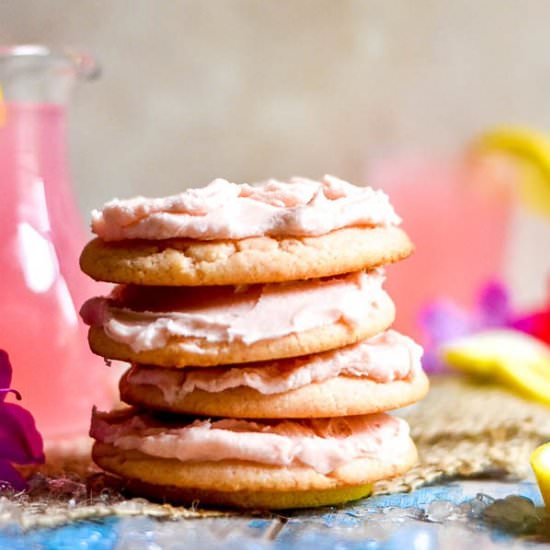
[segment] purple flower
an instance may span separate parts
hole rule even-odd
[[[0,349],[0,481],[7,482],[16,490],[23,490],[26,486],[25,480],[13,466],[14,462],[21,465],[42,463],[44,461],[43,444],[41,436],[37,430],[32,416],[27,410],[20,406],[12,403],[6,403],[5,398],[8,393],[13,393],[17,399],[21,399],[19,392],[10,388],[12,373],[11,365],[7,353]]]
[[[444,370],[444,366],[439,356],[439,352],[440,346],[446,342],[470,333],[471,329],[471,323],[469,318],[464,311],[457,307],[454,303],[447,301],[438,301],[428,305],[421,313],[420,318],[420,324],[424,334],[423,344],[424,352],[422,363],[425,370],[430,373],[435,373]]]
[[[438,301],[430,304],[421,312],[420,323],[424,333],[424,339],[425,353],[423,359],[423,364],[427,371],[433,373],[442,371],[446,367],[439,356],[439,352],[442,345],[454,339],[481,331],[504,327],[519,330],[535,337],[550,345],[550,295],[546,305],[534,311],[518,313],[513,311],[510,300],[508,291],[502,283],[494,281],[484,286],[479,295],[474,308],[470,311],[460,308],[451,302]]]
[[[496,281],[492,281],[482,288],[474,308],[469,312],[448,301],[438,301],[428,305],[420,314],[420,323],[425,335],[424,341],[425,351],[423,359],[423,365],[427,372],[433,373],[443,371],[445,367],[439,356],[440,349],[443,344],[452,340],[486,329],[509,326],[514,322],[508,293],[504,285]]]

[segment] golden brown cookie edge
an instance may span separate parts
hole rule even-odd
[[[379,227],[345,228],[317,237],[283,238],[258,237],[232,241],[196,241],[181,239],[166,241],[128,241],[109,243],[96,237],[85,246],[80,258],[81,270],[96,280],[108,282],[166,286],[233,285],[290,281],[324,277],[371,268],[401,260],[410,255],[414,248],[407,234],[397,226]]]
[[[340,322],[302,332],[297,332],[277,338],[259,341],[249,344],[238,341],[217,343],[195,338],[174,338],[158,350],[134,351],[126,344],[117,342],[109,337],[102,327],[90,327],[88,339],[91,349],[94,353],[108,359],[168,367],[199,366],[210,366],[254,362],[311,354],[341,347],[375,335],[390,327],[395,317],[395,306],[387,294],[383,293],[383,300],[367,324],[359,326],[353,326]]]
[[[125,451],[108,444],[95,442],[92,453],[93,459],[101,468],[126,480],[130,490],[137,490],[138,494],[159,500],[190,503],[199,499],[199,504],[245,508],[289,508],[313,505],[306,501],[309,492],[328,495],[332,492],[342,498],[329,503],[342,502],[350,499],[337,492],[362,488],[382,479],[389,479],[405,472],[416,463],[417,455],[413,442],[409,439],[401,455],[394,460],[358,459],[342,466],[330,474],[324,475],[306,466],[283,467],[239,461],[197,462],[183,462],[173,459],[153,457],[137,451]],[[327,500],[316,505],[329,504]]]
[[[341,376],[321,382],[314,383],[284,393],[265,395],[251,388],[240,387],[214,393],[199,390],[195,390],[173,403],[168,403],[164,398],[163,392],[153,385],[139,385],[130,383],[128,371],[120,379],[120,396],[122,401],[134,406],[171,413],[234,418],[316,418],[371,414],[398,408],[412,404],[423,398],[428,393],[429,381],[423,370],[418,372],[410,379],[382,383],[355,377]]]

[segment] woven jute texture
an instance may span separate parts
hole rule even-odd
[[[529,454],[535,447],[550,439],[550,408],[531,402],[497,387],[475,384],[464,379],[452,377],[440,377],[432,381],[432,388],[427,398],[404,413],[418,447],[420,458],[420,464],[403,477],[375,484],[374,495],[414,490],[422,485],[444,479],[487,476],[525,478],[529,471]],[[10,494],[0,497],[0,525],[4,516],[16,521],[24,528],[39,526],[52,526],[76,520],[113,515],[146,515],[169,519],[210,517],[229,513],[191,507],[187,508],[153,503],[143,499],[126,498],[114,480],[99,471],[89,460],[90,440],[84,439],[47,447],[48,463],[30,473],[30,491],[23,494]]]
[[[375,494],[380,494],[409,491],[442,478],[460,478],[484,476],[524,478],[530,474],[529,455],[539,445],[550,440],[550,408],[524,399],[497,386],[481,385],[465,379],[450,377],[440,377],[433,381],[429,395],[406,416],[419,452],[420,460],[418,465],[401,478],[379,483],[375,486]]]

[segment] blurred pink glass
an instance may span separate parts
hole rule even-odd
[[[0,283],[0,347],[8,352],[13,365],[13,387],[22,392],[24,405],[33,413],[39,429],[46,438],[86,434],[92,405],[106,405],[109,401],[109,391],[101,361],[93,356],[87,346],[85,329],[78,315],[79,305],[96,290],[78,270],[78,256],[85,239],[84,227],[75,203],[67,169],[66,146],[66,103],[74,81],[80,74],[89,75],[94,71],[80,59],[64,53],[53,53],[39,45],[0,49],[0,83],[4,98],[0,115],[0,262],[2,267]]]
[[[510,211],[508,174],[500,170],[496,163],[467,163],[460,159],[425,160],[420,158],[404,158],[378,162],[372,169],[368,179],[370,185],[383,189],[388,193],[397,212],[403,219],[403,226],[416,246],[415,253],[405,261],[389,267],[386,286],[397,306],[396,328],[415,336],[420,337],[418,320],[421,308],[435,299],[448,299],[466,307],[472,306],[481,287],[488,281],[498,276],[502,270]]]

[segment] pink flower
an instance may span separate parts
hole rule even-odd
[[[550,279],[548,282],[548,287],[547,302],[541,309],[515,318],[512,323],[513,328],[519,329],[536,337],[550,345]]]
[[[18,464],[22,465],[42,463],[44,461],[43,444],[41,436],[37,430],[32,415],[24,408],[16,404],[5,402],[5,398],[8,393],[13,393],[17,399],[21,399],[19,392],[10,388],[12,373],[11,365],[7,353],[0,349],[0,482],[8,482],[15,490],[23,490],[26,486],[25,481],[12,464]]]

